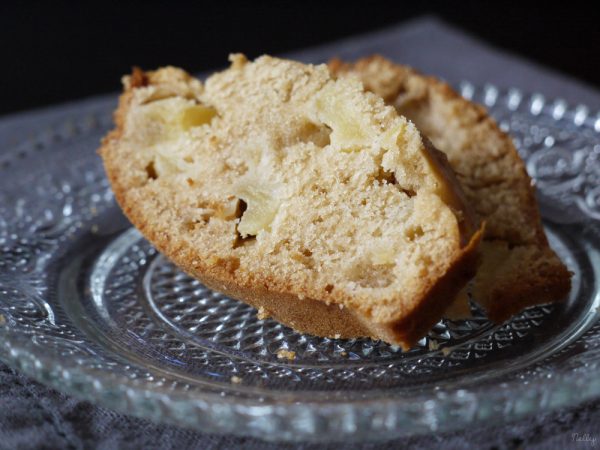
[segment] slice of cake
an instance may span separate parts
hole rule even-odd
[[[212,288],[253,305],[261,312],[302,332],[329,337],[369,336],[409,348],[439,320],[447,307],[475,272],[478,258],[476,250],[482,231],[442,153],[434,149],[419,133],[416,127],[354,79],[332,80],[326,65],[312,66],[265,56],[249,63],[242,55],[233,55],[231,68],[209,78],[205,85],[175,67],[145,73],[139,70],[124,79],[125,90],[115,115],[116,129],[105,138],[101,152],[117,200],[133,224],[162,252],[176,264]]]
[[[379,56],[374,56],[347,65],[336,59],[329,63],[333,75],[340,77],[351,75],[360,78],[367,89],[384,98],[387,104],[395,106],[399,113],[411,120],[446,155],[462,186],[469,202],[486,225],[482,249],[482,264],[478,271],[473,288],[474,299],[484,307],[492,321],[501,322],[528,306],[564,300],[570,289],[571,274],[549,246],[542,225],[531,181],[509,136],[500,130],[494,120],[488,116],[484,108],[461,97],[446,84],[433,77],[421,75],[409,67],[397,65]],[[465,310],[456,304],[454,310]]]

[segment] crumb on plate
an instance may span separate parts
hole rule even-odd
[[[265,308],[261,306],[258,310],[257,317],[259,320],[263,320],[268,318],[270,317]]]
[[[278,360],[279,359],[287,359],[291,361],[295,360],[296,354],[294,351],[284,350],[286,349],[280,349],[277,353]]]
[[[430,339],[429,339],[428,343],[428,347],[430,351],[438,350],[439,348],[439,344],[436,340]]]

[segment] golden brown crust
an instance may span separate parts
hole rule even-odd
[[[454,296],[474,274],[477,266],[477,249],[482,231],[476,231],[475,225],[467,220],[471,236],[450,268],[433,286],[424,286],[424,295],[414,308],[399,319],[375,326],[368,318],[338,304],[324,302],[320,299],[313,299],[308,295],[303,297],[292,294],[275,280],[250,277],[247,283],[240,282],[239,261],[234,258],[212,258],[200,259],[194,250],[169,229],[158,229],[155,223],[150,223],[137,203],[128,197],[128,191],[135,187],[130,174],[123,173],[126,168],[118,149],[134,88],[152,83],[152,74],[135,74],[129,80],[129,85],[121,96],[115,116],[116,129],[103,140],[100,152],[117,201],[130,221],[162,252],[184,270],[210,287],[251,304],[282,322],[300,331],[323,336],[340,337],[370,336],[400,345],[407,350],[435,324]]]
[[[408,350],[438,322],[445,311],[461,289],[475,275],[479,260],[479,255],[477,251],[484,229],[480,229],[475,234],[463,251],[458,259],[445,275],[440,278],[435,285],[430,288],[427,295],[413,312],[402,319],[386,325],[378,330],[377,336],[387,342],[395,342],[400,344],[404,350]]]
[[[473,204],[481,219],[486,221],[483,250],[483,263],[475,280],[475,298],[483,304],[492,320],[501,322],[528,306],[564,300],[570,289],[570,273],[549,246],[542,225],[531,181],[510,137],[500,129],[483,107],[466,100],[445,83],[434,77],[423,75],[409,67],[395,64],[377,55],[348,64],[336,59],[329,63],[330,71],[336,75],[351,73],[358,75],[368,89],[383,97],[386,103],[396,106],[400,113],[412,120],[422,132],[430,138],[438,148],[448,154],[450,163],[457,174],[469,201]]]

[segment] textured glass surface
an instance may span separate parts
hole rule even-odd
[[[42,125],[39,133],[0,154],[0,357],[12,366],[61,390],[131,414],[208,431],[250,435],[275,440],[385,439],[403,435],[463,427],[486,420],[495,423],[600,396],[600,327],[598,323],[600,255],[600,120],[583,106],[571,108],[562,101],[548,101],[540,95],[525,95],[517,90],[501,91],[492,86],[478,87],[465,82],[460,88],[463,95],[487,106],[503,128],[511,133],[536,183],[549,241],[574,274],[572,292],[564,304],[529,309],[502,326],[491,324],[474,306],[471,320],[440,322],[412,351],[404,353],[395,347],[365,339],[337,340],[301,335],[269,319],[259,320],[255,309],[210,290],[177,269],[136,232],[118,212],[95,149],[110,125],[110,112],[104,107]],[[282,350],[295,353],[290,360]]]

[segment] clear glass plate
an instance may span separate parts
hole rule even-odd
[[[231,433],[275,440],[371,440],[464,427],[482,422],[497,423],[554,408],[571,405],[600,395],[600,326],[598,322],[600,261],[600,116],[592,116],[585,107],[570,108],[562,101],[547,101],[541,96],[462,83],[461,94],[487,106],[505,130],[510,132],[536,181],[546,228],[552,245],[574,273],[572,293],[564,304],[529,309],[502,326],[489,323],[475,307],[471,321],[442,321],[408,354],[384,343],[367,340],[333,340],[301,335],[271,320],[259,320],[254,309],[208,289],[173,266],[137,233],[118,212],[95,149],[110,125],[110,111],[106,106],[42,124],[39,133],[0,153],[0,358],[15,368],[59,390],[131,414],[211,432]],[[282,349],[295,352],[295,359],[280,358]]]

